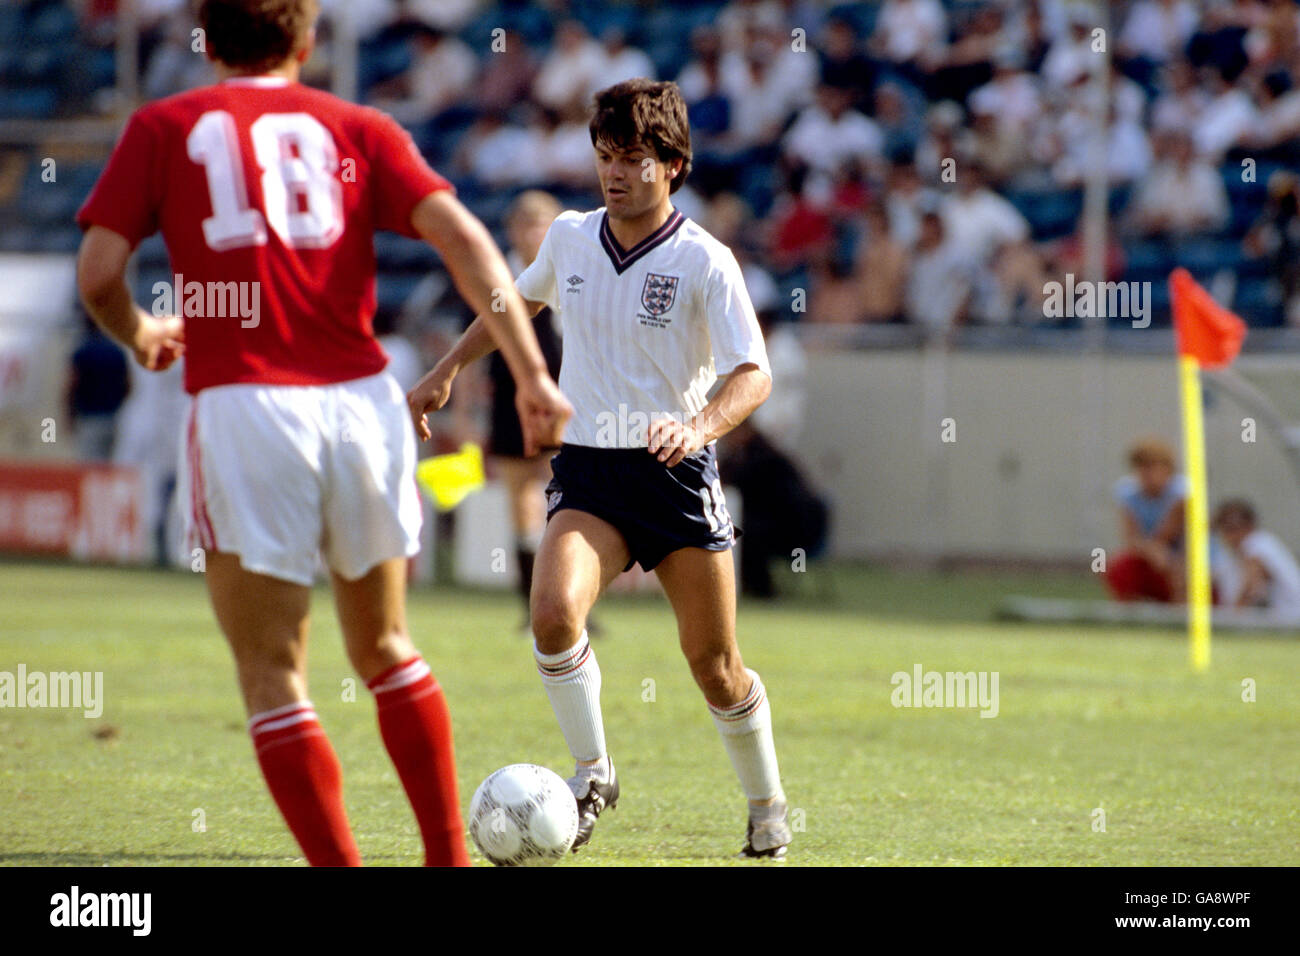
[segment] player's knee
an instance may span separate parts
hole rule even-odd
[[[574,644],[585,624],[585,615],[574,598],[568,595],[535,589],[530,601],[530,613],[532,630],[539,650],[543,653],[557,653],[566,650]]]
[[[238,669],[239,684],[250,715],[260,713],[277,708],[298,699],[305,686],[305,677],[291,665],[275,665],[249,666],[241,663]]]
[[[356,673],[364,680],[368,681],[388,670],[413,658],[418,653],[406,632],[400,629],[390,629],[370,639],[349,641],[347,649],[349,660]]]
[[[707,700],[714,702],[734,700],[744,690],[738,686],[740,679],[737,665],[729,653],[706,652],[695,654],[688,654],[687,659],[694,678]]]

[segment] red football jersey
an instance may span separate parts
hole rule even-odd
[[[373,233],[380,228],[414,237],[410,216],[417,203],[432,192],[453,187],[426,164],[408,134],[386,114],[280,78],[266,76],[232,79],[145,105],[131,117],[108,163],[76,219],[83,229],[99,224],[124,236],[133,246],[160,229],[170,255],[173,278],[154,300],[185,318],[187,391],[233,383],[317,385],[349,380],[379,372],[388,360],[372,333],[376,274]]]

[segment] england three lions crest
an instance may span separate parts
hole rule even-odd
[[[641,297],[642,304],[651,316],[662,316],[672,307],[679,279],[675,276],[671,276],[649,273],[646,278]]]

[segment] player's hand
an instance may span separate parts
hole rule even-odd
[[[573,408],[550,376],[544,372],[516,383],[516,408],[519,415],[523,437],[525,457],[532,457],[542,450],[560,447],[564,430],[573,413]]]
[[[132,346],[132,351],[137,362],[148,370],[157,372],[166,371],[184,352],[184,323],[182,318],[175,315],[155,316],[141,311]]]
[[[420,379],[406,396],[408,405],[417,434],[422,441],[428,441],[432,436],[427,417],[428,413],[440,410],[449,399],[452,385],[458,370],[440,361],[433,369]]]
[[[669,417],[651,422],[648,434],[648,452],[657,456],[658,460],[670,468],[681,462],[685,457],[698,451],[706,444],[703,435],[692,425]]]

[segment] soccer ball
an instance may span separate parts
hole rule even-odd
[[[579,821],[576,801],[566,782],[551,770],[533,764],[516,764],[499,769],[487,777],[474,793],[469,809],[469,830],[475,844],[487,859],[497,866],[544,866],[554,864],[569,851],[577,832]]]

